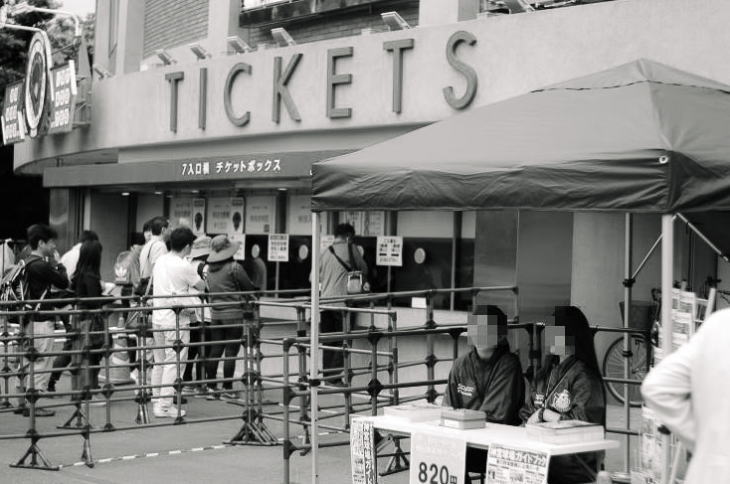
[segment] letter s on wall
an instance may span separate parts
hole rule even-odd
[[[461,43],[465,42],[469,45],[473,46],[477,41],[476,37],[469,32],[463,31],[457,31],[448,39],[446,50],[447,61],[453,68],[464,76],[467,84],[465,92],[462,96],[457,98],[454,91],[454,88],[450,86],[443,89],[444,98],[451,107],[455,109],[463,109],[469,106],[473,100],[476,94],[478,85],[478,77],[476,72],[472,67],[458,59],[456,55],[456,50]]]

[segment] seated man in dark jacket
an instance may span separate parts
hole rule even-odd
[[[468,320],[468,335],[473,348],[455,361],[449,375],[447,386],[444,393],[443,406],[485,411],[487,422],[511,425],[520,425],[519,411],[524,401],[525,388],[521,364],[517,355],[511,353],[507,339],[507,317],[497,306],[478,306]],[[467,449],[467,469],[471,472],[484,472],[486,464],[486,452],[478,449]]]

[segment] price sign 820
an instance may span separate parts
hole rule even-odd
[[[420,462],[419,467],[418,478],[419,482],[426,484],[458,484],[458,477],[455,475],[450,475],[449,470],[445,465],[439,466],[435,464],[430,464],[430,466],[424,462]]]

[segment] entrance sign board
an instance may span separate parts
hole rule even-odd
[[[402,259],[403,245],[403,237],[399,236],[379,236],[377,239],[376,264],[380,266],[393,266],[402,267],[403,263]]]
[[[464,484],[464,479],[466,472],[466,444],[464,440],[450,438],[436,433],[414,432],[411,441],[411,455],[409,484]]]
[[[550,457],[549,452],[514,447],[498,444],[489,445],[486,470],[487,482],[495,484],[510,484],[517,482],[524,484],[546,484]]]

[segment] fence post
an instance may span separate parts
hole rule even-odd
[[[138,380],[138,387],[137,394],[135,399],[138,407],[135,423],[140,424],[149,424],[149,415],[147,405],[149,398],[149,394],[147,390],[147,348],[148,328],[149,318],[146,310],[141,309],[145,303],[145,300],[140,298],[137,307],[137,318],[141,320],[140,329],[137,335],[138,358],[139,363]]]
[[[299,399],[300,419],[303,423],[309,420],[307,412],[308,403],[307,398],[303,391],[307,389],[306,384],[307,378],[306,347],[302,345],[297,345],[298,357],[298,389],[300,393]],[[307,334],[306,308],[302,306],[297,307],[297,338],[305,338]],[[302,426],[303,436],[303,442],[305,445],[310,443],[309,432],[309,428],[306,424]]]
[[[8,395],[12,392],[10,388],[10,374],[11,370],[9,366],[9,350],[10,342],[9,323],[7,315],[0,316],[2,320],[2,333],[0,333],[0,339],[2,340],[3,350],[3,366],[0,372],[4,381],[4,390],[2,398],[0,401],[0,408],[9,408],[13,405],[10,402]],[[9,307],[3,305],[2,310],[4,311],[8,311]]]
[[[175,362],[176,378],[173,384],[174,393],[173,402],[176,402],[177,416],[174,423],[183,423],[184,419],[182,415],[182,374],[180,365],[181,365],[181,353],[185,348],[185,346],[181,339],[180,328],[180,315],[183,308],[178,306],[173,309],[175,313],[175,340],[173,344],[173,349],[175,352]]]
[[[435,368],[436,360],[434,346],[434,334],[426,334],[426,344],[427,354],[425,361],[427,372],[427,379],[429,382],[426,394],[427,401],[430,403],[434,402],[437,396],[433,382],[435,378]],[[425,324],[426,329],[436,329],[436,324],[434,320],[433,291],[429,291],[426,295],[427,299],[426,312],[426,316],[427,320]]]

